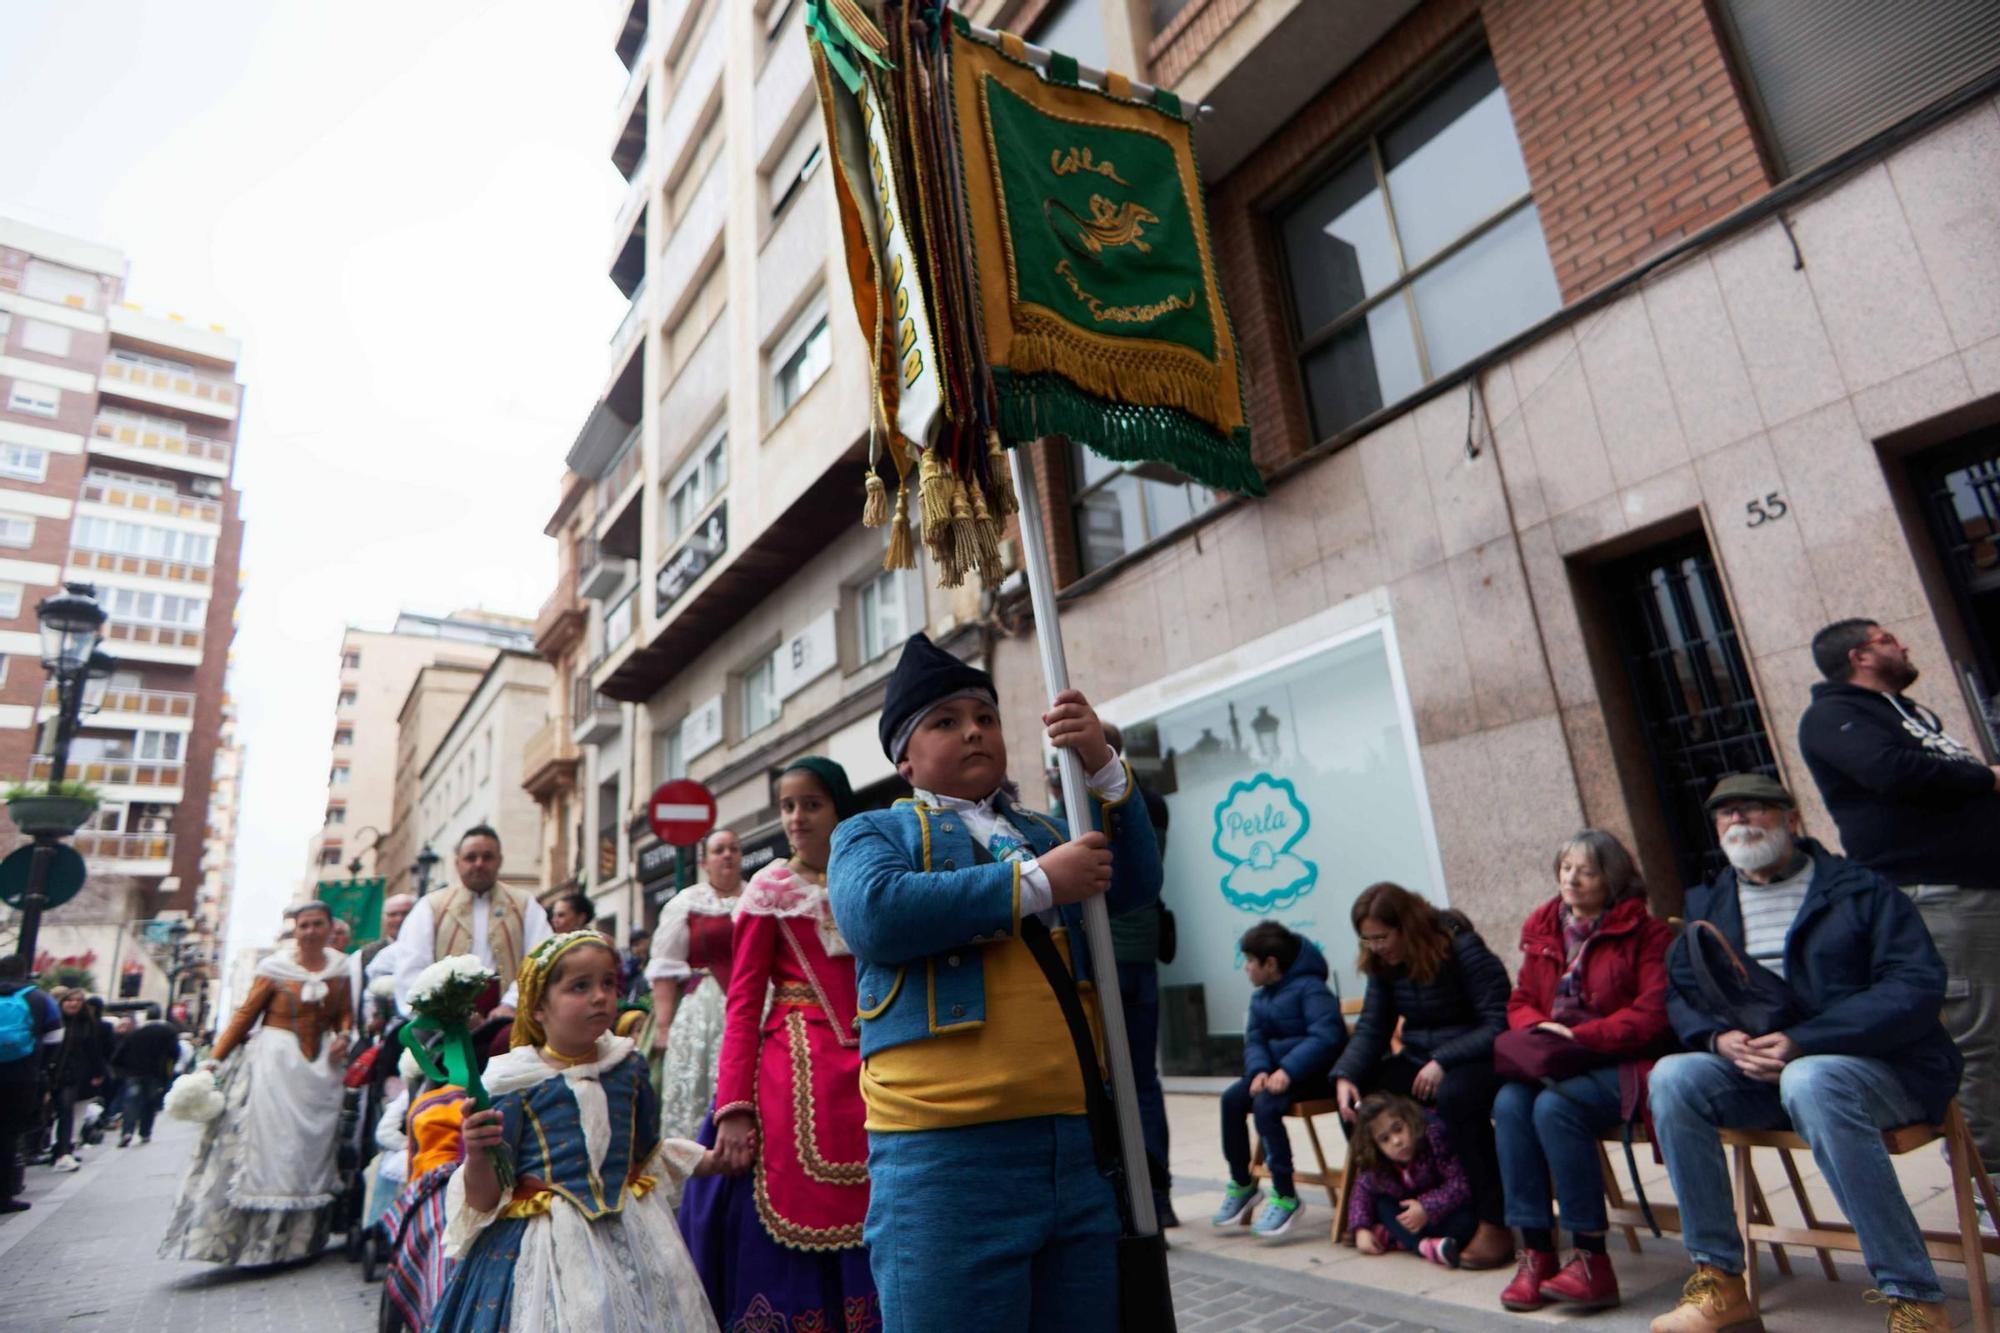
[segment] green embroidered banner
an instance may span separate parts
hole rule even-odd
[[[316,887],[317,898],[328,905],[336,919],[345,921],[351,928],[350,950],[372,942],[381,935],[381,917],[386,882],[384,878],[320,881]]]

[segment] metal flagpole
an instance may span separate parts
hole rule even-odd
[[[1108,910],[1101,894],[1083,901],[1085,933],[1098,980],[1094,989],[1098,999],[1134,1232],[1142,1237],[1156,1235],[1158,1226],[1137,1101],[1131,1055],[1117,979]],[[1040,499],[1022,447],[1008,450],[1013,484],[1017,496],[1020,538],[1046,689],[1051,698],[1070,687],[1043,527]],[[1057,750],[1065,810],[1072,836],[1089,828],[1082,815],[1092,807],[1080,758],[1072,749]]]

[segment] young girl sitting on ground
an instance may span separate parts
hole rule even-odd
[[[492,1108],[464,1115],[464,1161],[447,1186],[447,1252],[458,1261],[431,1328],[443,1331],[594,1329],[612,1333],[714,1333],[716,1323],[675,1223],[671,1182],[720,1170],[720,1158],[689,1141],[660,1139],[658,1101],[632,1039],[611,1032],[622,987],[618,955],[599,933],[587,929],[556,936],[538,945],[521,966],[511,1049],[488,1065],[483,1079]],[[503,1193],[490,1150],[504,1150],[515,1169],[511,1193]]]
[[[1352,1167],[1356,1174],[1349,1212],[1349,1225],[1363,1254],[1378,1255],[1399,1247],[1445,1267],[1458,1268],[1460,1251],[1478,1225],[1464,1168],[1451,1155],[1443,1125],[1427,1117],[1417,1102],[1393,1093],[1368,1096],[1358,1107]]]

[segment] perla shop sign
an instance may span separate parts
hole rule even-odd
[[[1221,880],[1221,892],[1233,907],[1261,914],[1288,909],[1316,885],[1319,867],[1291,852],[1310,828],[1310,816],[1291,781],[1260,772],[1253,780],[1235,782],[1215,811],[1213,850],[1229,867]]]

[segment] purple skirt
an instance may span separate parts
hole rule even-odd
[[[872,1333],[880,1328],[880,1313],[865,1246],[830,1252],[808,1252],[781,1247],[768,1234],[757,1214],[752,1175],[694,1178],[686,1183],[677,1216],[682,1234],[723,1333],[760,1333],[768,1329],[790,1329],[794,1333]],[[697,1138],[705,1146],[714,1146],[715,1130],[712,1111],[703,1118]]]

